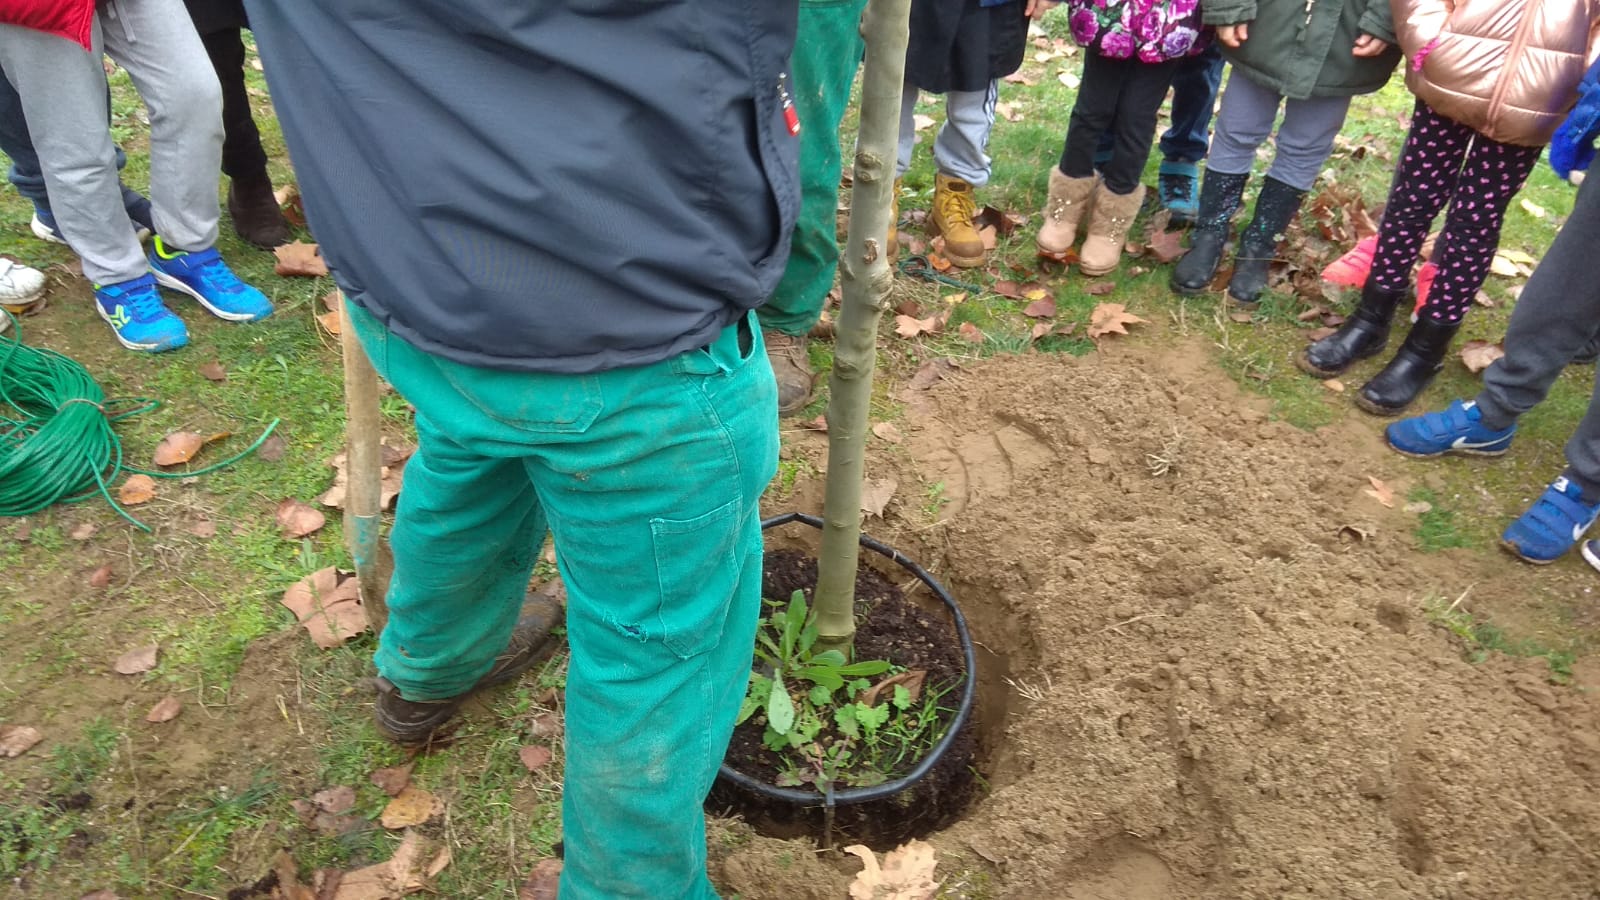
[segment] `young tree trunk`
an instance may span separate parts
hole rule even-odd
[[[841,649],[849,656],[854,634],[854,586],[858,563],[865,448],[879,325],[893,277],[886,240],[896,157],[911,0],[870,0],[862,22],[866,49],[847,243],[840,260],[842,304],[835,330],[835,350],[826,415],[829,437],[823,529],[815,601],[820,649]]]

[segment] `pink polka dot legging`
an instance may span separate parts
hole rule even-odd
[[[1404,289],[1434,219],[1448,201],[1450,207],[1432,259],[1439,268],[1421,315],[1441,324],[1460,323],[1487,276],[1496,251],[1506,209],[1539,160],[1542,148],[1511,145],[1494,141],[1470,127],[1440,115],[1418,99],[1413,120],[1383,215],[1370,277],[1375,287],[1390,292]]]

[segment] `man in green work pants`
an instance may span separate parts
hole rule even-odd
[[[838,193],[842,164],[838,134],[863,50],[859,23],[867,0],[800,0],[798,36],[792,63],[793,101],[801,124],[800,145],[801,205],[788,265],[770,301],[757,312],[766,335],[766,350],[778,384],[780,413],[797,412],[810,401],[815,377],[807,355],[807,336],[818,321],[838,265],[837,221]]]
[[[716,896],[706,873],[703,802],[727,745],[749,676],[760,597],[761,539],[757,500],[777,467],[777,392],[754,313],[781,276],[798,203],[797,140],[785,123],[784,71],[794,38],[796,0],[504,4],[501,0],[326,0],[246,0],[305,201],[308,220],[347,298],[350,323],[379,372],[415,406],[419,449],[408,465],[391,540],[395,558],[388,625],[379,639],[377,723],[396,740],[425,741],[475,689],[514,678],[548,653],[562,613],[548,604],[519,620],[532,567],[548,528],[568,593],[564,617],[571,653],[566,695],[562,900],[702,900]]]

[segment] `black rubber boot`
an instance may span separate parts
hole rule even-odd
[[[1370,278],[1363,288],[1358,306],[1335,333],[1311,344],[1296,362],[1301,371],[1326,379],[1339,375],[1355,362],[1378,354],[1386,347],[1395,310],[1409,295],[1409,290],[1388,291],[1375,287]]]
[[[1230,298],[1241,304],[1255,304],[1268,283],[1270,265],[1276,257],[1278,247],[1289,224],[1298,212],[1306,193],[1269,176],[1265,181],[1256,202],[1253,218],[1241,235],[1234,271],[1228,290]]]
[[[1381,416],[1394,416],[1404,411],[1428,385],[1442,368],[1443,360],[1448,351],[1460,324],[1441,324],[1424,317],[1414,324],[1405,341],[1389,364],[1361,389],[1355,399],[1356,405],[1368,412]]]
[[[1171,290],[1182,295],[1196,295],[1206,291],[1215,275],[1229,234],[1231,219],[1241,205],[1243,192],[1249,176],[1219,173],[1207,170],[1202,180],[1199,210],[1190,238],[1190,248],[1174,267],[1170,280]]]

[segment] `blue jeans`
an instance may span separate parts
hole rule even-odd
[[[1172,84],[1171,126],[1161,137],[1159,145],[1165,161],[1197,163],[1206,158],[1209,144],[1209,130],[1221,82],[1224,61],[1217,43],[1213,42],[1202,54],[1185,58],[1181,63]],[[1110,159],[1113,152],[1113,134],[1109,131],[1102,136],[1095,160],[1102,162]]]
[[[22,196],[31,201],[35,206],[48,212],[50,207],[41,165],[32,140],[23,111],[20,97],[16,89],[0,69],[0,150],[13,161],[7,177]],[[116,164],[119,171],[126,165],[126,157],[121,147],[116,147]]]

